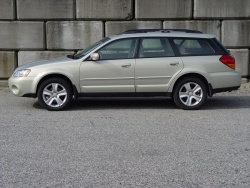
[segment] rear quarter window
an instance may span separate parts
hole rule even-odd
[[[217,55],[218,53],[217,49],[214,46],[213,48],[213,43],[212,43],[207,39],[199,39],[175,38],[173,41],[178,50],[180,54],[180,55],[184,56],[203,55]]]

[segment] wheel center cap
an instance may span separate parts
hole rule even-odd
[[[189,92],[190,97],[192,95],[194,94],[191,92]]]
[[[53,93],[53,96],[56,97],[58,95],[55,93]]]

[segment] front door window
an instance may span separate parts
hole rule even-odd
[[[124,59],[129,59],[134,58],[135,49],[136,39],[125,39],[121,40],[115,41],[107,45],[98,51],[98,52],[100,56],[100,60],[107,60]]]

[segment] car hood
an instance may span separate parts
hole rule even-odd
[[[31,68],[35,66],[37,66],[49,64],[59,63],[71,61],[73,60],[65,56],[63,57],[54,58],[49,60],[44,60],[36,61],[29,63],[23,65],[17,68],[18,69],[26,69]]]

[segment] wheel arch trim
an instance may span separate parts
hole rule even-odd
[[[205,83],[207,87],[208,94],[211,98],[213,92],[212,91],[213,88],[212,87],[211,82],[208,75],[205,73],[196,72],[192,71],[193,72],[189,71],[191,72],[187,72],[179,74],[175,77],[173,79],[171,82],[170,86],[168,90],[168,92],[174,93],[173,92],[176,85],[179,81],[180,80],[186,77],[196,77],[200,79],[205,82]]]
[[[72,90],[75,94],[75,88],[77,91],[77,88],[72,80],[73,76],[69,76],[60,72],[50,72],[52,73],[48,73],[41,76],[39,78],[36,85],[36,96],[38,91],[38,90],[42,82],[47,79],[55,77],[64,79],[72,86]]]

